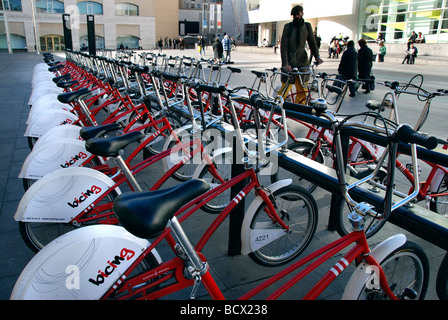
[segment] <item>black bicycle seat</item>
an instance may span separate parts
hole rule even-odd
[[[153,237],[166,228],[168,222],[181,207],[197,197],[208,191],[210,187],[208,183],[204,180],[194,179],[172,187],[156,191],[140,192],[131,192],[120,195],[115,199],[113,207],[115,213],[118,218],[121,225],[129,232],[138,237],[146,239]]]
[[[369,110],[377,110],[384,111],[384,107],[382,107],[382,102],[374,100],[368,100],[365,105]]]
[[[63,103],[70,103],[77,99],[79,99],[91,93],[89,89],[85,88],[82,88],[82,89],[72,92],[62,93],[57,96],[58,100]]]
[[[80,131],[80,135],[82,139],[86,141],[90,139],[100,137],[104,135],[108,132],[120,129],[121,125],[117,123],[110,123],[112,124],[108,124],[97,126],[93,126],[82,128]]]
[[[133,142],[139,141],[145,137],[145,133],[138,131],[134,131],[121,136],[105,137],[100,137],[94,138],[87,140],[85,144],[86,150],[95,155],[106,157],[116,157],[119,155],[119,151],[126,147],[128,145]]]

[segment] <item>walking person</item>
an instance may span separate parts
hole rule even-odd
[[[201,56],[205,56],[205,41],[203,37],[201,36],[199,36],[198,39],[198,44],[200,55]]]
[[[386,54],[387,51],[384,42],[380,42],[379,45],[379,51],[377,55],[378,56],[378,60],[376,61],[380,62],[384,62],[384,58]]]
[[[224,62],[229,63],[230,63],[231,47],[231,43],[230,39],[228,35],[225,35],[222,41],[222,45],[224,53],[225,53]]]
[[[163,46],[163,42],[161,37],[158,42],[159,53],[162,53]]]
[[[311,24],[303,20],[303,6],[297,5],[291,10],[292,22],[287,23],[284,27],[281,39],[280,46],[282,68],[287,72],[291,72],[295,68],[309,67],[310,60],[305,49],[307,43],[312,55],[319,64],[323,62],[320,56],[318,48],[315,39]],[[295,85],[297,93],[295,102],[298,103],[306,98],[307,94],[307,89],[303,88],[299,78],[297,76],[295,80]],[[288,80],[286,76],[282,76],[282,86],[279,92],[283,92]]]
[[[345,81],[348,80],[357,80],[358,64],[358,54],[354,46],[354,41],[350,40],[347,44],[347,48],[342,55],[340,63],[338,69],[339,74],[341,79]],[[356,89],[356,84],[352,82],[349,82],[348,87],[350,92],[349,97],[355,97]]]
[[[215,62],[221,62],[222,57],[223,53],[223,47],[221,42],[217,36],[215,39],[215,41],[213,44],[213,49]]]
[[[364,82],[363,88],[365,88],[364,93],[369,93],[370,91],[372,71],[373,62],[373,51],[369,48],[365,39],[361,39],[357,42],[360,48],[358,51],[358,80],[369,80]]]

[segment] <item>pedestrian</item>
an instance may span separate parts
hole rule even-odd
[[[307,42],[312,55],[319,64],[323,62],[319,55],[319,51],[316,44],[311,24],[303,20],[303,6],[297,5],[291,10],[292,22],[285,24],[282,35],[280,45],[281,58],[282,68],[287,72],[291,72],[295,68],[301,68],[308,67],[310,63],[305,47]],[[303,88],[300,79],[296,76],[295,81],[296,93],[297,91],[295,102],[297,103],[305,99],[307,94],[307,89]],[[282,75],[282,86],[279,92],[283,92],[287,83],[288,77]]]
[[[230,39],[228,35],[225,35],[222,41],[222,44],[223,50],[225,54],[224,60],[226,63],[230,63],[231,47],[231,43]]]
[[[321,45],[321,38],[317,33],[317,31],[314,31],[314,34],[316,42],[318,49],[320,49]]]
[[[351,80],[357,80],[358,64],[358,54],[354,46],[354,41],[350,40],[347,44],[347,48],[342,55],[340,63],[338,68],[339,78],[344,81]],[[354,82],[349,82],[348,87],[350,92],[349,96],[354,98],[356,91],[356,86]]]
[[[407,64],[414,64],[415,60],[415,59],[417,56],[418,50],[412,42],[410,45],[409,51],[408,49],[406,52],[406,54],[402,63],[403,65],[406,61]]]
[[[426,41],[424,35],[423,36],[422,32],[418,32],[418,37],[416,39],[416,43],[425,43]]]
[[[387,51],[384,42],[381,41],[379,44],[379,51],[377,55],[377,61],[380,62],[384,62],[384,56],[385,56]]]
[[[205,41],[203,37],[201,36],[199,36],[198,39],[198,50],[201,56],[205,55]]]
[[[328,50],[328,54],[329,54],[328,58],[334,58],[338,57],[339,42],[338,41],[336,37],[333,37],[330,42]]]
[[[161,37],[158,42],[159,53],[162,53],[163,46],[163,42]]]
[[[214,41],[213,46],[214,57],[216,62],[220,62],[222,58],[223,52],[223,47],[221,42],[217,36],[215,39],[215,43]]]
[[[278,49],[280,46],[280,39],[277,39],[276,43],[274,47],[274,53],[276,54]]]
[[[409,50],[411,44],[415,43],[417,39],[417,35],[415,31],[412,31],[412,34],[408,40],[407,45],[407,50]]]
[[[357,42],[360,48],[358,51],[358,80],[366,80],[363,85],[364,90],[365,89],[364,93],[368,93],[370,92],[372,72],[373,58],[373,54],[372,50],[368,47],[366,39],[361,39]]]

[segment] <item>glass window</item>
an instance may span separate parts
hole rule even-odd
[[[91,14],[102,15],[103,13],[103,5],[99,3],[92,1],[82,1],[84,2],[79,2],[78,5],[79,13],[82,14]]]
[[[118,16],[138,16],[139,14],[139,7],[136,5],[128,3],[124,3],[120,4],[117,4],[115,7],[115,14]]]
[[[437,43],[444,42],[448,42],[448,35],[446,34],[448,25],[447,17],[448,11],[448,2],[439,0],[409,0],[405,1],[393,0],[364,0],[361,4],[360,20],[362,33],[360,36],[364,38],[373,40],[377,38],[380,31],[387,42],[402,42],[410,37],[412,31],[421,32],[425,37],[427,42],[433,42]]]
[[[11,11],[22,11],[22,7],[21,0],[2,0],[0,3],[0,10]]]
[[[36,12],[41,13],[64,13],[64,3],[60,1],[54,0],[40,0],[36,1]]]

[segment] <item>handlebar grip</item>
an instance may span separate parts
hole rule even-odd
[[[197,84],[195,87],[195,90],[199,92],[206,91],[212,93],[216,93],[221,94],[226,91],[226,87],[223,85],[218,86],[218,87],[206,85],[201,84]]]
[[[259,94],[252,94],[250,97],[250,104],[255,107],[269,111],[270,110],[274,107],[277,106],[275,102],[270,100],[263,99]]]
[[[314,108],[311,106],[304,105],[298,104],[291,102],[285,101],[283,104],[283,106],[285,110],[296,111],[302,113],[311,115],[313,114]]]
[[[396,136],[398,140],[406,143],[414,143],[418,145],[422,146],[428,149],[433,149],[437,147],[438,143],[438,139],[433,136],[428,136],[427,134],[416,131],[408,124],[404,124],[399,126],[396,132]]]

